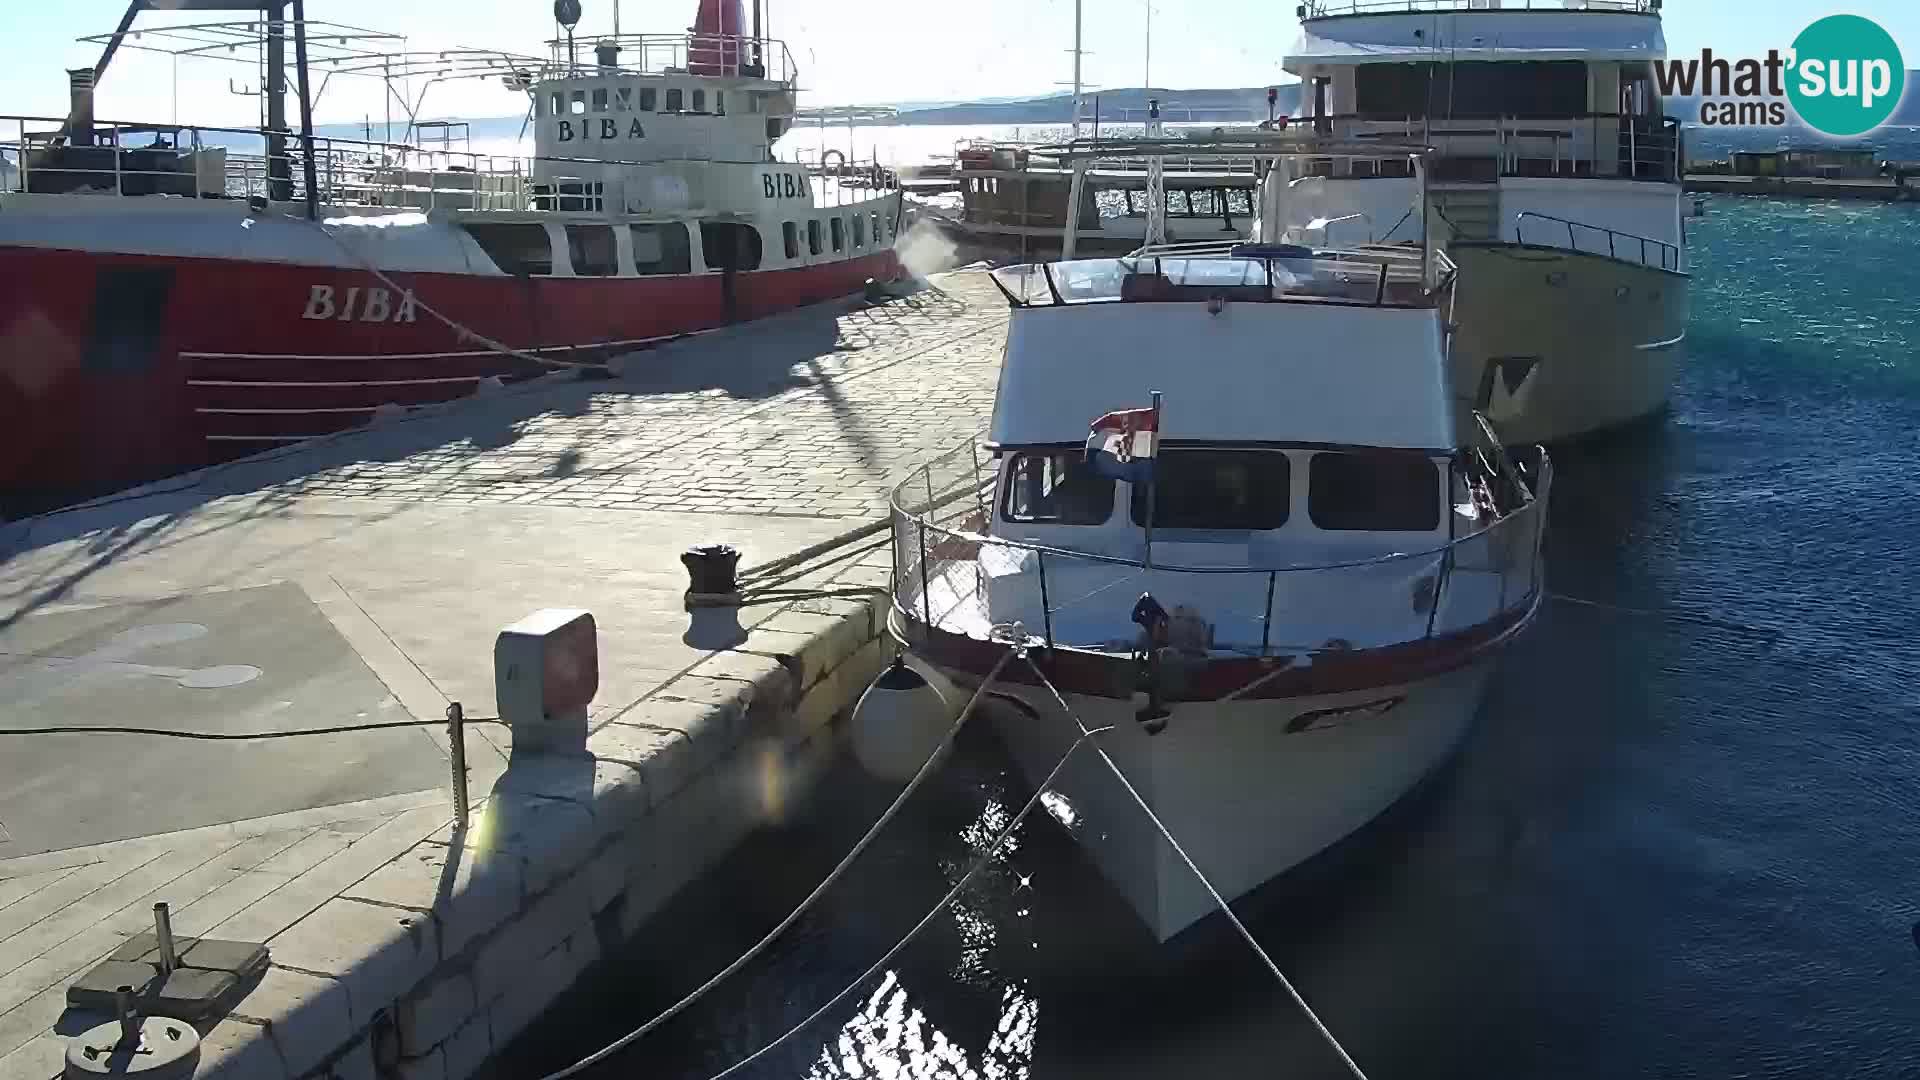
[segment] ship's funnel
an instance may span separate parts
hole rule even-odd
[[[94,100],[95,72],[92,67],[72,69],[68,70],[70,89],[70,108],[68,127],[71,144],[77,146],[94,146]]]
[[[697,75],[739,75],[743,59],[741,45],[744,21],[742,0],[701,0],[693,28],[689,51],[688,72]]]

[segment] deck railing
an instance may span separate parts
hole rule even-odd
[[[1129,614],[1142,591],[1151,592],[1169,612],[1187,604],[1207,620],[1206,651],[1213,655],[1267,656],[1395,646],[1471,630],[1531,609],[1543,589],[1542,547],[1552,464],[1539,448],[1485,466],[1499,470],[1494,483],[1465,494],[1466,508],[1451,511],[1459,521],[1478,514],[1480,527],[1464,528],[1454,540],[1402,550],[1357,551],[1351,560],[1245,566],[1149,564],[1139,543],[1124,551],[1083,550],[987,535],[997,509],[997,461],[974,443],[914,469],[894,490],[890,502],[894,560],[893,604],[913,638],[932,629],[988,641],[1014,622],[1047,646],[1124,653],[1135,647]],[[1464,486],[1457,462],[1449,486]],[[1089,526],[1089,532],[1111,541],[1110,531]]]
[[[1365,113],[1288,118],[1288,126],[1311,126],[1327,134],[1351,139],[1422,143],[1434,147],[1433,169],[1436,180],[1490,180],[1503,176],[1570,176],[1677,182],[1681,175],[1684,149],[1681,125],[1675,118],[1613,113],[1585,113],[1573,116],[1455,115],[1443,117],[1393,116]]]
[[[607,70],[599,61],[604,47],[616,47],[614,69],[632,74],[656,75],[673,74],[738,78],[757,78],[793,85],[798,81],[798,69],[786,44],[780,40],[747,35],[683,34],[599,35],[548,41],[551,69],[544,74],[553,77]]]
[[[1297,9],[1298,17],[1309,19],[1344,15],[1473,12],[1509,10],[1536,11],[1584,11],[1658,15],[1663,0],[1304,0]]]
[[[0,192],[19,192],[303,201],[306,196],[303,142],[295,133],[274,134],[255,129],[97,121],[90,130],[91,147],[67,143],[61,118],[0,115]],[[439,210],[522,211],[531,209],[599,212],[625,210],[617,170],[649,163],[570,157],[499,155],[317,136],[313,141],[315,192],[320,206]],[[823,205],[836,206],[862,200],[852,191],[897,187],[897,177],[871,162],[837,162],[810,170],[824,178],[816,187]]]
[[[1565,232],[1567,250],[1599,253],[1603,248],[1609,257],[1678,272],[1681,267],[1681,250],[1676,244],[1654,238],[1526,210],[1515,216],[1515,241],[1521,244],[1548,241],[1544,246],[1561,247],[1557,242],[1561,229]],[[1526,226],[1529,221],[1538,223],[1531,239]]]
[[[1457,268],[1444,251],[1372,249],[1362,251],[1262,245],[1235,240],[1155,245],[1138,249],[1123,258],[1077,260],[1004,267],[989,276],[1014,307],[1141,302],[1267,302],[1312,301],[1374,306],[1429,307],[1440,303]]]

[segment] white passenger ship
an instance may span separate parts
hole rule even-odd
[[[1403,139],[1433,146],[1433,210],[1460,270],[1454,387],[1462,403],[1486,411],[1507,438],[1519,442],[1560,440],[1637,420],[1663,410],[1685,344],[1689,297],[1681,127],[1663,112],[1652,66],[1666,55],[1658,0],[1305,0],[1300,40],[1283,61],[1303,82],[1301,122],[1330,137]],[[1410,178],[1363,161],[1324,161],[1296,186],[1288,227],[1311,242],[1352,244],[1415,242],[1425,223],[1414,213]]]
[[[987,691],[999,705],[1002,733],[1027,777],[1040,784],[1086,727],[1114,726],[1099,742],[1229,901],[1322,852],[1374,819],[1436,769],[1463,738],[1501,650],[1531,623],[1543,594],[1540,550],[1552,469],[1541,449],[1509,454],[1482,420],[1455,410],[1445,369],[1456,269],[1440,247],[1350,250],[1251,243],[1142,250],[1129,256],[1007,268],[994,273],[1014,310],[983,464],[972,447],[915,472],[894,493],[895,633],[915,655],[966,688],[977,687],[1014,642],[1024,641],[1071,714],[1024,664],[1012,663]],[[1057,783],[1079,840],[1159,939],[1171,938],[1215,909],[1205,890],[1098,757],[1083,748]],[[1164,391],[1151,483],[1116,480],[1088,464],[1088,424],[1105,413],[1146,404],[1153,390]],[[1272,135],[1230,148],[1275,163],[1391,157],[1423,191],[1421,157],[1375,144]],[[1062,154],[1107,157],[1126,152],[1105,146]],[[1282,184],[1271,208],[1286,210]]]

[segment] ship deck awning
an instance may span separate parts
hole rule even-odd
[[[1285,70],[1297,74],[1307,67],[1391,63],[1478,61],[1522,62],[1528,61],[1642,62],[1663,57],[1667,47],[1658,18],[1633,14],[1592,12],[1492,12],[1450,15],[1365,16],[1312,20],[1282,60]]]

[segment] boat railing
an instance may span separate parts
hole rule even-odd
[[[1345,15],[1474,12],[1508,10],[1531,11],[1583,11],[1658,15],[1662,0],[1305,0],[1297,7],[1298,18],[1312,19]]]
[[[1434,147],[1431,169],[1436,182],[1486,182],[1502,177],[1556,177],[1609,178],[1678,182],[1684,163],[1684,144],[1680,122],[1672,117],[1599,112],[1543,117],[1498,114],[1427,117],[1366,113],[1286,118],[1286,127],[1308,127],[1327,135],[1356,140],[1417,141]],[[1320,175],[1361,178],[1387,174],[1326,159],[1319,164]]]
[[[1540,222],[1544,231],[1557,241],[1560,228],[1567,234],[1565,248],[1571,251],[1600,253],[1600,240],[1604,240],[1606,255],[1615,259],[1676,272],[1681,269],[1681,250],[1678,245],[1654,238],[1532,211],[1523,211],[1515,217],[1515,241],[1524,245],[1530,242],[1525,226],[1528,221]],[[1588,236],[1593,238],[1585,243],[1581,241]]]
[[[681,33],[655,34],[597,35],[555,39],[548,42],[550,70],[545,74],[551,77],[592,74],[597,71],[615,71],[645,75],[683,75],[759,79],[792,85],[798,80],[798,68],[786,43],[777,39],[740,35]],[[611,66],[601,64],[608,48],[614,49]]]
[[[1077,260],[1009,266],[994,270],[989,277],[1015,308],[1143,302],[1319,302],[1381,307],[1431,307],[1441,303],[1457,269],[1445,251],[1380,247],[1350,250],[1250,244],[1245,241],[1207,241],[1140,248],[1124,257]]]
[[[1468,490],[1453,512],[1458,534],[1448,540],[1386,551],[1378,545],[1308,562],[1257,562],[1252,542],[1208,546],[1246,556],[1240,565],[1184,565],[1176,559],[1146,559],[1144,537],[1116,551],[1078,549],[993,535],[1001,510],[997,496],[1000,461],[974,442],[911,470],[890,495],[894,607],[911,635],[937,631],[991,640],[1014,622],[1045,646],[1125,653],[1135,647],[1130,613],[1142,592],[1151,592],[1169,612],[1188,606],[1209,622],[1208,653],[1256,657],[1397,646],[1470,631],[1529,611],[1542,596],[1544,522],[1552,480],[1552,462],[1537,446],[1479,470],[1493,482],[1464,483],[1467,450],[1454,465],[1449,487]],[[1160,540],[1155,552],[1201,547]],[[1311,628],[1314,640],[1298,640]]]
[[[99,121],[80,137],[92,145],[73,145],[61,118],[0,115],[0,191],[55,194],[148,195],[297,202],[306,198],[304,150],[299,135],[254,129]],[[328,207],[501,211],[552,210],[599,212],[624,210],[616,171],[649,163],[569,157],[500,155],[317,136],[312,142],[316,201]]]

